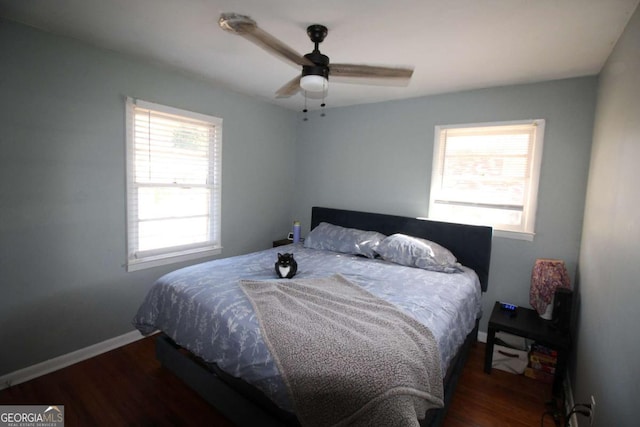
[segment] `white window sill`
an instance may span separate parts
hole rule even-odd
[[[518,240],[533,241],[535,233],[500,230],[493,228],[493,236]]]
[[[126,267],[128,272],[136,271],[164,265],[187,261],[217,255],[222,252],[222,247],[207,247],[194,250],[180,252],[146,257],[139,259],[129,259]]]

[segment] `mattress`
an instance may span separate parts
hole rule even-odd
[[[261,280],[278,279],[273,269],[279,251],[293,253],[298,264],[297,278],[325,277],[338,273],[378,297],[391,303],[429,328],[437,341],[443,375],[466,337],[473,329],[481,309],[481,287],[477,276],[473,270],[463,267],[460,273],[447,274],[402,266],[379,259],[370,259],[359,256],[305,248],[296,244],[208,262],[180,269],[161,277],[152,287],[133,320],[134,325],[145,335],[160,330],[180,345],[207,362],[216,364],[220,369],[251,384],[260,390],[282,409],[290,412],[292,407],[285,386],[262,338],[259,325],[250,302],[238,285],[238,280]]]

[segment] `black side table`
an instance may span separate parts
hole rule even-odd
[[[485,357],[484,372],[491,374],[493,350],[496,332],[501,331],[533,340],[542,345],[552,348],[558,352],[558,356],[553,386],[553,392],[556,396],[561,393],[563,380],[571,342],[569,333],[562,333],[553,326],[552,322],[541,318],[535,310],[519,307],[515,316],[500,309],[500,303],[496,301],[489,321]]]

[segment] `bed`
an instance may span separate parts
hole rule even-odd
[[[480,309],[480,296],[488,287],[492,228],[430,221],[397,216],[318,207],[312,210],[311,229],[328,224],[346,228],[379,232],[387,236],[399,233],[433,241],[452,252],[462,266],[458,273],[450,274],[400,266],[392,262],[341,252],[326,251],[297,244],[199,264],[170,273],[159,280],[150,291],[134,319],[135,326],[145,335],[160,329],[156,350],[158,359],[234,423],[240,426],[259,425],[300,425],[277,367],[261,335],[255,309],[237,284],[241,280],[267,280],[276,278],[273,267],[278,252],[292,252],[299,264],[298,278],[309,280],[337,273],[375,296],[386,300],[408,315],[431,328],[437,343],[444,386],[444,408],[428,410],[421,426],[438,426],[442,421],[470,346],[476,340]],[[452,300],[431,297],[440,286]],[[429,291],[425,293],[423,281],[429,281]],[[453,285],[460,277],[465,284]],[[395,286],[395,282],[403,282],[403,287]],[[460,291],[449,291],[459,285]]]

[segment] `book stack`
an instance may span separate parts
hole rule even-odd
[[[557,351],[536,343],[531,345],[531,350],[529,353],[529,360],[528,365],[524,372],[525,376],[547,383],[551,383],[553,382],[556,369],[558,355]]]

